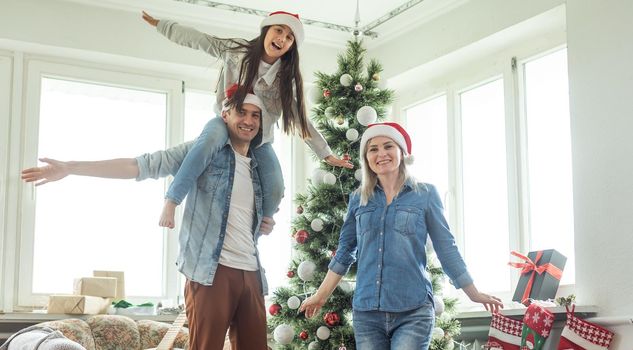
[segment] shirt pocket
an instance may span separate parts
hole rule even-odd
[[[405,236],[414,235],[422,226],[419,221],[423,218],[423,211],[421,208],[413,206],[404,206],[400,205],[396,207],[395,223],[394,226],[395,231]]]
[[[376,207],[362,207],[357,210],[355,214],[356,222],[356,231],[357,235],[363,235],[371,229],[371,220],[372,216],[376,209]]]
[[[221,179],[225,169],[216,167],[209,167],[201,176],[198,181],[198,188],[202,191],[209,193],[214,193]]]

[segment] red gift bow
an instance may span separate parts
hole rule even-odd
[[[521,273],[522,275],[527,273],[532,272],[532,273],[524,291],[521,302],[524,303],[529,298],[536,273],[541,274],[545,272],[549,273],[550,275],[560,281],[562,275],[562,271],[557,267],[553,264],[549,263],[539,266],[537,266],[538,263],[543,254],[543,251],[538,251],[534,262],[526,256],[522,255],[515,251],[511,251],[511,254],[524,260],[524,263],[519,263],[509,262],[508,265],[518,268],[522,268]]]

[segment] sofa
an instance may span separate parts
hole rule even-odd
[[[66,337],[80,344],[88,350],[143,350],[154,348],[158,345],[169,328],[170,324],[149,320],[134,320],[126,316],[114,315],[96,315],[87,317],[83,320],[74,318],[40,323],[39,325],[58,330]],[[187,328],[182,328],[178,334],[174,344],[175,348],[187,349],[188,343],[188,332]]]

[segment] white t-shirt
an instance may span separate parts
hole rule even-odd
[[[222,249],[219,260],[219,263],[225,266],[246,271],[258,271],[258,267],[254,237],[252,230],[255,213],[255,200],[250,163],[251,159],[240,154],[234,151],[236,163],[234,181],[232,189],[231,200],[227,221],[226,232]]]

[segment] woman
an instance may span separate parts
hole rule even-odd
[[[417,183],[408,175],[405,163],[411,160],[411,140],[406,131],[397,123],[385,122],[370,125],[361,138],[361,162],[363,173],[361,187],[350,196],[347,216],[342,228],[337,251],[329,266],[329,271],[316,293],[305,300],[300,309],[310,318],[318,312],[352,263],[358,261],[357,282],[353,302],[353,324],[357,349],[428,349],[434,324],[434,309],[431,283],[425,271],[426,263],[425,244],[429,236],[445,272],[452,281],[455,287],[463,289],[471,300],[483,304],[487,310],[495,312],[503,306],[500,299],[478,291],[455,244],[454,238],[443,215],[443,209],[437,190],[431,184]]]

